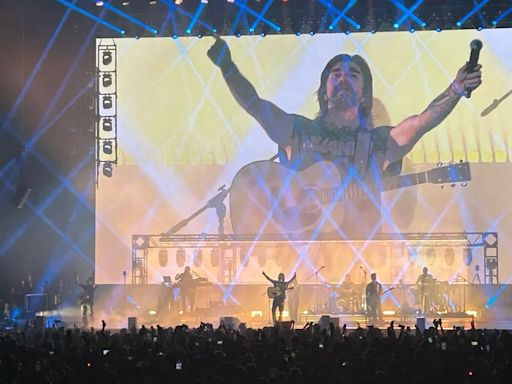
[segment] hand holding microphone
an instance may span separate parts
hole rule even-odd
[[[460,96],[464,96],[467,98],[471,98],[471,92],[478,87],[479,87],[482,82],[481,77],[482,76],[481,71],[482,66],[478,62],[479,54],[483,45],[481,41],[475,38],[470,44],[471,51],[469,61],[463,66],[459,70],[454,81],[451,83],[451,91]]]

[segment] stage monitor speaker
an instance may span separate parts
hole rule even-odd
[[[135,329],[137,329],[137,318],[135,317],[128,317],[128,330]]]
[[[319,324],[321,329],[324,330],[329,330],[330,328],[330,324],[333,324],[335,328],[339,328],[339,318],[335,317],[331,317],[328,315],[324,315],[320,317],[318,324]]]
[[[237,317],[222,317],[220,318],[220,322],[221,326],[223,323],[228,329],[237,330],[240,325],[241,322],[240,321]]]
[[[423,333],[425,331],[426,325],[426,321],[425,317],[418,317],[416,320],[416,325],[419,330]]]
[[[26,312],[31,313],[35,313],[41,311],[47,310],[48,308],[48,298],[46,294],[26,294],[25,297],[25,308]]]
[[[279,327],[279,328],[283,329],[290,330],[294,329],[294,324],[296,323],[292,320],[290,321],[282,321],[278,323]]]

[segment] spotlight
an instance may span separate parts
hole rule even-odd
[[[178,37],[178,35],[177,34],[173,34],[172,37],[172,39],[177,39]]]
[[[111,140],[105,140],[102,145],[102,149],[105,154],[110,155],[113,153],[113,145]]]
[[[181,5],[183,2],[183,0],[175,0],[175,4],[177,5]]]
[[[185,263],[186,255],[185,250],[182,248],[178,248],[176,252],[176,260],[177,266],[181,268],[183,267]]]
[[[410,33],[414,33],[416,31],[415,28],[411,28],[409,29]]]
[[[113,128],[113,123],[111,118],[104,118],[102,122],[102,130],[107,132],[111,132]]]
[[[110,109],[113,107],[113,103],[112,96],[108,95],[104,95],[102,98],[102,103],[103,109]]]
[[[130,5],[130,1],[122,1],[122,5],[125,6],[126,6]]]
[[[103,50],[102,57],[102,61],[103,65],[107,66],[108,65],[112,63],[112,52],[108,50],[104,51]]]
[[[220,256],[219,251],[218,249],[212,249],[210,255],[210,262],[213,268],[214,267],[218,267],[219,263]]]
[[[200,267],[202,264],[203,256],[202,249],[198,249],[194,251],[193,263],[195,267]]]
[[[103,165],[102,171],[104,176],[108,177],[112,177],[113,168],[111,162],[104,162]]]
[[[102,78],[102,84],[105,88],[109,87],[113,84],[112,75],[111,73],[103,73]]]
[[[167,266],[168,260],[168,253],[167,249],[163,248],[159,250],[158,257],[160,267],[164,268],[165,267]]]
[[[157,1],[155,0],[149,0],[148,3],[149,5],[153,5],[157,3]]]
[[[96,6],[100,7],[104,5],[104,2],[102,1],[96,1]]]
[[[441,27],[437,27],[436,30],[437,32],[441,32],[442,31]]]

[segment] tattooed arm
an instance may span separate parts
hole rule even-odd
[[[466,91],[475,89],[482,83],[481,76],[481,65],[476,65],[474,72],[467,73],[467,63],[459,69],[455,79],[446,90],[434,99],[422,113],[407,118],[391,130],[386,153],[386,159],[390,162],[400,159],[409,152],[423,135],[441,123],[452,111]]]

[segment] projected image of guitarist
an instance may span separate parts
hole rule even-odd
[[[298,233],[307,236],[313,234],[333,234],[337,238],[369,238],[380,221],[381,213],[380,194],[383,177],[400,174],[402,160],[424,134],[440,124],[450,113],[463,95],[467,96],[481,84],[481,66],[475,63],[463,65],[449,86],[420,113],[406,118],[395,126],[374,126],[372,119],[373,93],[372,74],[365,60],[359,55],[340,54],[333,57],[322,70],[317,96],[320,111],[314,119],[286,112],[277,105],[260,97],[254,87],[242,74],[233,61],[229,48],[224,40],[215,36],[216,41],[208,51],[208,57],[219,67],[231,93],[242,108],[259,122],[268,135],[279,147],[280,163],[259,161],[243,167],[234,178],[230,193],[230,214],[234,232],[240,234],[279,234]],[[413,185],[405,183],[392,188]]]
[[[272,283],[274,287],[269,287],[267,291],[268,297],[273,299],[272,306],[272,319],[274,325],[282,320],[282,313],[284,309],[284,303],[286,299],[286,291],[290,283],[296,278],[296,273],[289,281],[285,281],[285,276],[283,272],[278,275],[278,280],[273,280],[263,271],[262,273],[266,279]],[[276,310],[279,309],[279,316],[276,320]]]

